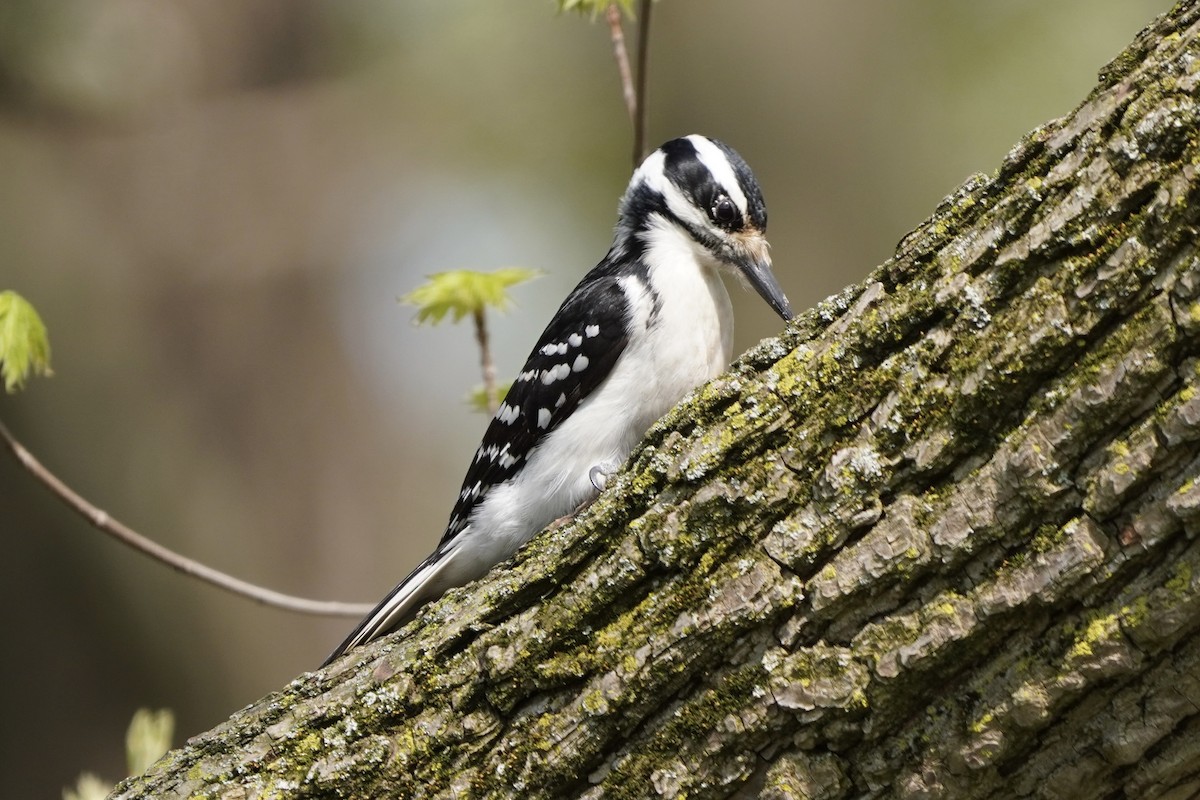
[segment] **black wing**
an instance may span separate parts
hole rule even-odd
[[[492,488],[514,476],[540,439],[555,429],[609,374],[627,343],[630,314],[626,295],[616,277],[595,271],[587,276],[566,299],[543,332],[486,431],[466,476],[441,544],[447,543],[465,527],[472,510]]]

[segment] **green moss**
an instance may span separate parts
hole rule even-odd
[[[1049,552],[1058,547],[1067,540],[1068,534],[1065,526],[1061,527],[1050,524],[1044,524],[1038,528],[1030,540],[1030,551],[1039,554]]]
[[[932,606],[930,610],[934,616],[941,616],[949,618],[955,618],[958,614],[958,607],[947,601]]]
[[[1125,625],[1130,628],[1135,630],[1143,626],[1149,617],[1149,603],[1146,597],[1139,597],[1134,600],[1132,604],[1123,606],[1120,610],[1120,616]]]
[[[852,649],[856,656],[873,660],[878,670],[878,660],[887,654],[896,653],[904,646],[912,643],[916,636],[920,634],[921,628],[917,620],[910,615],[898,617],[889,617],[877,622],[868,624],[854,639]]]
[[[678,759],[688,752],[689,747],[705,741],[713,729],[718,727],[730,714],[736,714],[746,707],[752,699],[756,688],[765,685],[767,674],[755,664],[724,676],[717,686],[677,710],[666,723],[658,728],[645,745],[619,762],[602,784],[606,797],[635,799],[645,797],[651,771],[663,763]]]
[[[805,392],[810,384],[807,372],[807,364],[813,359],[813,352],[809,346],[803,346],[793,350],[775,365],[774,370],[778,377],[775,382],[777,390],[784,397],[795,397]]]
[[[608,708],[608,703],[602,692],[598,690],[594,690],[585,693],[580,702],[583,709],[592,715],[603,714]]]
[[[1120,364],[1129,360],[1131,352],[1141,355],[1133,364],[1137,372],[1151,375],[1160,373],[1165,367],[1157,355],[1157,350],[1148,350],[1147,347],[1165,348],[1173,344],[1174,336],[1173,326],[1160,305],[1153,303],[1141,309],[1120,326],[1109,332],[1081,357],[1075,368],[1065,375],[1057,390],[1067,396],[1081,392],[1085,388],[1096,384],[1101,374],[1120,368]],[[1080,427],[1075,433],[1079,440],[1086,441],[1099,437],[1109,422],[1104,414],[1092,413],[1079,416]],[[1130,375],[1133,381],[1130,385],[1137,385],[1136,375]]]
[[[1094,647],[1097,643],[1110,641],[1120,633],[1120,615],[1114,613],[1092,616],[1088,622],[1077,635],[1074,643],[1068,653],[1068,660],[1090,657],[1094,654]]]
[[[989,710],[976,719],[968,726],[971,733],[977,735],[981,734],[990,727],[995,720],[995,715],[993,711]]]
[[[1171,578],[1164,584],[1164,588],[1173,594],[1176,599],[1181,599],[1189,593],[1193,576],[1192,565],[1185,561],[1179,561],[1174,564]]]

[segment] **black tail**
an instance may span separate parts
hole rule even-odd
[[[429,601],[436,599],[455,583],[439,579],[454,560],[457,548],[440,547],[397,584],[326,659],[321,666],[325,667],[349,650],[374,640],[400,627],[413,619],[421,607]]]

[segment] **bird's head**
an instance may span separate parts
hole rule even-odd
[[[647,157],[635,172],[621,204],[619,230],[634,237],[669,225],[682,230],[707,256],[745,281],[786,321],[793,316],[791,307],[772,271],[766,234],[767,212],[758,183],[746,162],[736,151],[718,140],[694,134],[666,142]]]

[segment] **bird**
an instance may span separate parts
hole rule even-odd
[[[670,140],[648,155],[634,172],[620,203],[611,248],[565,299],[541,335],[489,424],[467,472],[447,526],[437,548],[390,591],[327,658],[324,667],[345,653],[396,629],[448,589],[473,581],[509,557],[543,528],[594,499],[654,422],[694,388],[725,371],[732,355],[733,311],[720,272],[730,272],[752,287],[786,323],[794,314],[773,272],[766,237],[767,214],[760,187],[744,158],[718,139],[695,134]]]

